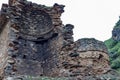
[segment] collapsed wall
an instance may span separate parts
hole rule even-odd
[[[62,23],[61,18],[60,20],[61,14],[65,11],[63,10],[64,6],[63,5],[55,4],[51,7],[48,7],[43,5],[39,5],[35,3],[29,2],[25,0],[9,0],[9,4],[3,4],[0,14],[0,27],[1,31],[0,36],[0,73],[1,77],[5,77],[5,80],[6,80],[7,77],[22,76],[40,76],[61,77],[78,77],[82,79],[86,76],[91,75],[98,75],[103,74],[110,70],[108,53],[106,47],[103,43],[103,42],[95,40],[96,39],[81,39],[75,42],[72,36],[73,34],[73,30],[74,26],[70,24],[68,24],[64,26]],[[14,79],[12,80],[16,80],[18,79]]]

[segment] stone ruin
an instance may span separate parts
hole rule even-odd
[[[1,80],[9,80],[8,77],[13,77],[13,79],[12,80],[18,80],[17,78],[15,79],[14,78],[14,77],[21,76],[35,76],[33,77],[39,76],[60,77],[71,77],[80,78],[74,80],[80,80],[84,78],[85,76],[96,75],[100,75],[106,73],[110,70],[109,62],[109,58],[107,49],[103,42],[96,40],[92,38],[93,39],[84,38],[86,39],[79,39],[78,41],[74,42],[74,40],[72,36],[73,34],[73,30],[74,26],[70,24],[64,25],[61,20],[61,15],[64,11],[64,5],[60,5],[56,3],[52,6],[48,7],[44,5],[39,5],[35,3],[29,2],[25,0],[9,0],[9,4],[3,4],[0,13],[0,74]],[[23,80],[25,79],[20,79]]]
[[[1,12],[1,18],[0,20],[4,22],[2,24],[0,27],[2,28],[1,33],[1,58],[3,58],[4,59],[0,62],[5,65],[1,66],[1,70],[4,72],[0,73],[6,75],[4,76],[15,75],[24,75],[41,76],[39,75],[52,76],[54,73],[55,69],[57,69],[59,60],[57,57],[60,52],[60,50],[62,46],[63,41],[62,36],[62,26],[63,26],[62,22],[60,18],[62,12],[63,14],[64,10],[63,9],[64,7],[65,6],[56,4],[52,7],[47,7],[43,5],[38,5],[34,3],[28,2],[24,0],[9,0],[9,4],[3,4]],[[2,20],[5,19],[5,21]]]
[[[109,62],[109,58],[108,54],[107,49],[103,42],[95,40],[94,38],[89,39],[87,38],[82,38],[84,39],[80,39],[72,44],[68,45],[70,46],[65,46],[62,50],[60,54],[61,55],[60,58],[62,67],[60,71],[62,75],[67,76],[77,77],[83,80],[85,80],[82,78],[85,78],[87,76],[99,75],[103,74],[109,71],[110,69]]]

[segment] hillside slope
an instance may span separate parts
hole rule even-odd
[[[111,67],[116,70],[120,73],[120,19],[115,25],[112,31],[112,37],[109,39],[105,41],[105,43],[108,49],[110,58]]]

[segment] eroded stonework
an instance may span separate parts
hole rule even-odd
[[[88,76],[92,76],[101,75],[106,73],[110,71],[109,60],[108,52],[106,47],[103,42],[93,39],[79,39],[78,41],[74,42],[73,34],[73,30],[74,26],[70,24],[64,25],[62,23],[61,18],[60,20],[61,15],[64,11],[64,7],[63,5],[55,4],[51,7],[47,7],[43,5],[39,5],[35,3],[29,2],[25,0],[9,0],[9,4],[3,4],[0,14],[0,30],[1,28],[0,39],[1,43],[0,44],[0,71],[1,79],[6,80],[17,80],[21,79],[26,80],[25,77],[27,76],[38,77],[42,76],[57,77],[68,77],[72,80],[87,80]]]
[[[47,13],[41,10],[42,11],[38,10],[33,10],[29,11],[31,13],[27,14],[28,12],[25,12],[26,14],[21,14],[25,16],[21,18],[23,19],[21,19],[17,20],[22,24],[18,26],[20,26],[20,31],[23,36],[25,35],[27,36],[25,37],[30,36],[34,37],[34,35],[36,39],[42,37],[43,35],[49,33],[52,29],[53,31],[53,26],[51,18]],[[25,10],[27,11],[29,10]]]
[[[52,7],[47,7],[43,5],[38,5],[34,3],[28,2],[24,0],[9,0],[9,5],[5,4],[3,6],[1,12],[1,21],[2,25],[0,27],[4,27],[4,25],[2,24],[7,24],[7,22],[9,22],[8,26],[9,30],[9,35],[5,36],[9,38],[7,39],[9,40],[5,40],[6,42],[8,41],[8,44],[6,45],[4,44],[7,49],[6,51],[8,56],[8,63],[6,63],[6,67],[4,69],[4,76],[22,75],[41,76],[57,76],[58,74],[57,70],[58,71],[57,67],[59,67],[58,63],[59,63],[58,55],[63,44],[62,29],[63,24],[62,23],[60,18],[61,14],[65,11],[63,10],[64,6],[62,5],[54,4],[54,6]],[[5,15],[5,19],[8,19],[8,21],[3,23],[2,21],[2,15]],[[4,36],[5,35],[1,34],[2,35]]]
[[[87,76],[94,75],[99,75],[105,73],[110,70],[109,61],[109,57],[107,53],[107,49],[103,43],[103,42],[98,41],[94,39],[89,39],[85,38],[87,39],[81,39],[72,44],[70,44],[70,45],[63,48],[60,54],[61,54],[61,63],[62,61],[61,65],[62,67],[61,72],[62,76],[81,77],[79,78],[82,79],[86,76],[89,75]]]

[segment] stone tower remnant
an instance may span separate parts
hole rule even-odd
[[[103,74],[110,70],[109,62],[109,58],[108,54],[107,49],[103,42],[95,40],[94,38],[89,39],[87,38],[82,38],[84,39],[80,39],[74,43],[70,45],[63,48],[60,54],[61,54],[61,66],[62,64],[61,72],[62,76],[72,76],[79,77],[84,80],[85,77],[88,76],[96,75],[96,74],[98,75]]]

